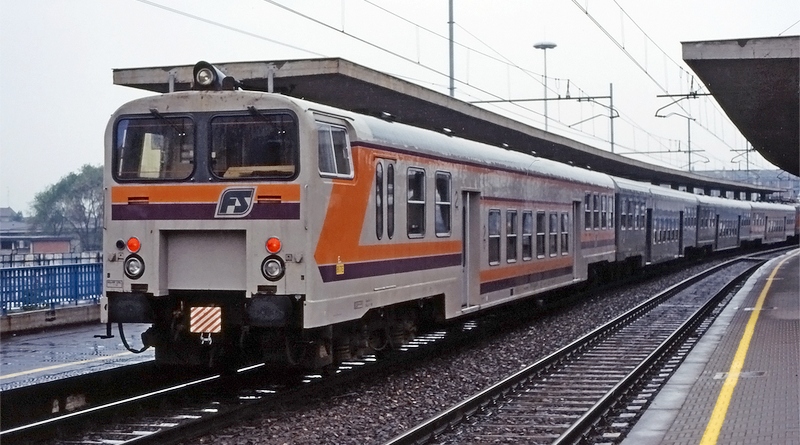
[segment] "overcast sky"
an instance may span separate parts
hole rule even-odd
[[[112,85],[112,68],[192,64],[200,60],[222,62],[329,57],[339,57],[448,93],[448,0],[276,0],[69,0],[0,0],[0,206],[28,213],[34,195],[85,164],[101,165],[103,158],[103,134],[109,117],[123,102],[152,93]],[[614,121],[616,152],[647,162],[687,170],[687,118],[655,118],[655,111],[672,101],[656,95],[685,94],[700,87],[692,71],[682,62],[680,42],[800,34],[800,4],[795,0],[672,0],[668,1],[600,0],[455,0],[456,97],[464,101],[544,97],[544,51],[534,49],[532,44],[546,40],[558,45],[547,53],[548,96],[607,96],[613,83],[614,106],[622,116]],[[684,101],[665,110],[693,117],[691,135],[696,169],[745,169],[742,151],[747,143],[711,98]],[[599,104],[583,101],[549,101],[549,130],[609,151],[610,129],[606,99],[598,99]],[[544,129],[542,101],[482,106]],[[772,167],[757,155],[751,155],[751,169]]]

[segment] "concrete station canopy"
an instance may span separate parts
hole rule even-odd
[[[800,177],[800,36],[753,38],[707,41],[682,42],[683,59],[701,79],[729,117],[741,132],[766,159],[789,173]]]
[[[222,72],[240,82],[244,89],[276,92],[374,116],[388,113],[398,122],[438,131],[448,128],[456,136],[527,153],[534,152],[538,156],[630,179],[651,183],[702,188],[710,195],[710,190],[734,191],[737,197],[739,192],[756,193],[772,193],[780,190],[747,184],[720,180],[631,160],[536,128],[429,89],[339,58],[297,60],[214,63]],[[193,65],[116,69],[113,73],[115,84],[162,93],[189,89],[191,85]]]

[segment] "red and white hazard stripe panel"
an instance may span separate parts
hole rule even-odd
[[[222,312],[222,308],[218,307],[190,307],[190,333],[217,333],[221,332]]]

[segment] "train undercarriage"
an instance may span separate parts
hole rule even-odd
[[[161,366],[192,367],[228,370],[259,363],[279,368],[309,370],[329,369],[339,363],[372,354],[381,354],[395,349],[413,340],[420,328],[443,320],[444,296],[431,297],[371,310],[360,319],[328,326],[305,329],[300,327],[302,299],[291,296],[281,303],[275,303],[278,299],[245,299],[243,295],[227,295],[222,299],[217,292],[213,301],[208,295],[198,292],[158,298],[142,297],[137,300],[150,306],[138,310],[149,317],[153,325],[142,334],[142,341],[145,347],[154,347],[156,360]],[[193,332],[190,307],[220,307],[222,316],[219,332]]]

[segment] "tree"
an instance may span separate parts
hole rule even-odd
[[[93,166],[86,164],[78,172],[67,175],[35,196],[33,204],[33,214],[31,218],[33,225],[43,233],[57,236],[74,233],[78,236],[83,250],[100,250],[102,245],[103,197],[103,171],[101,166]]]

